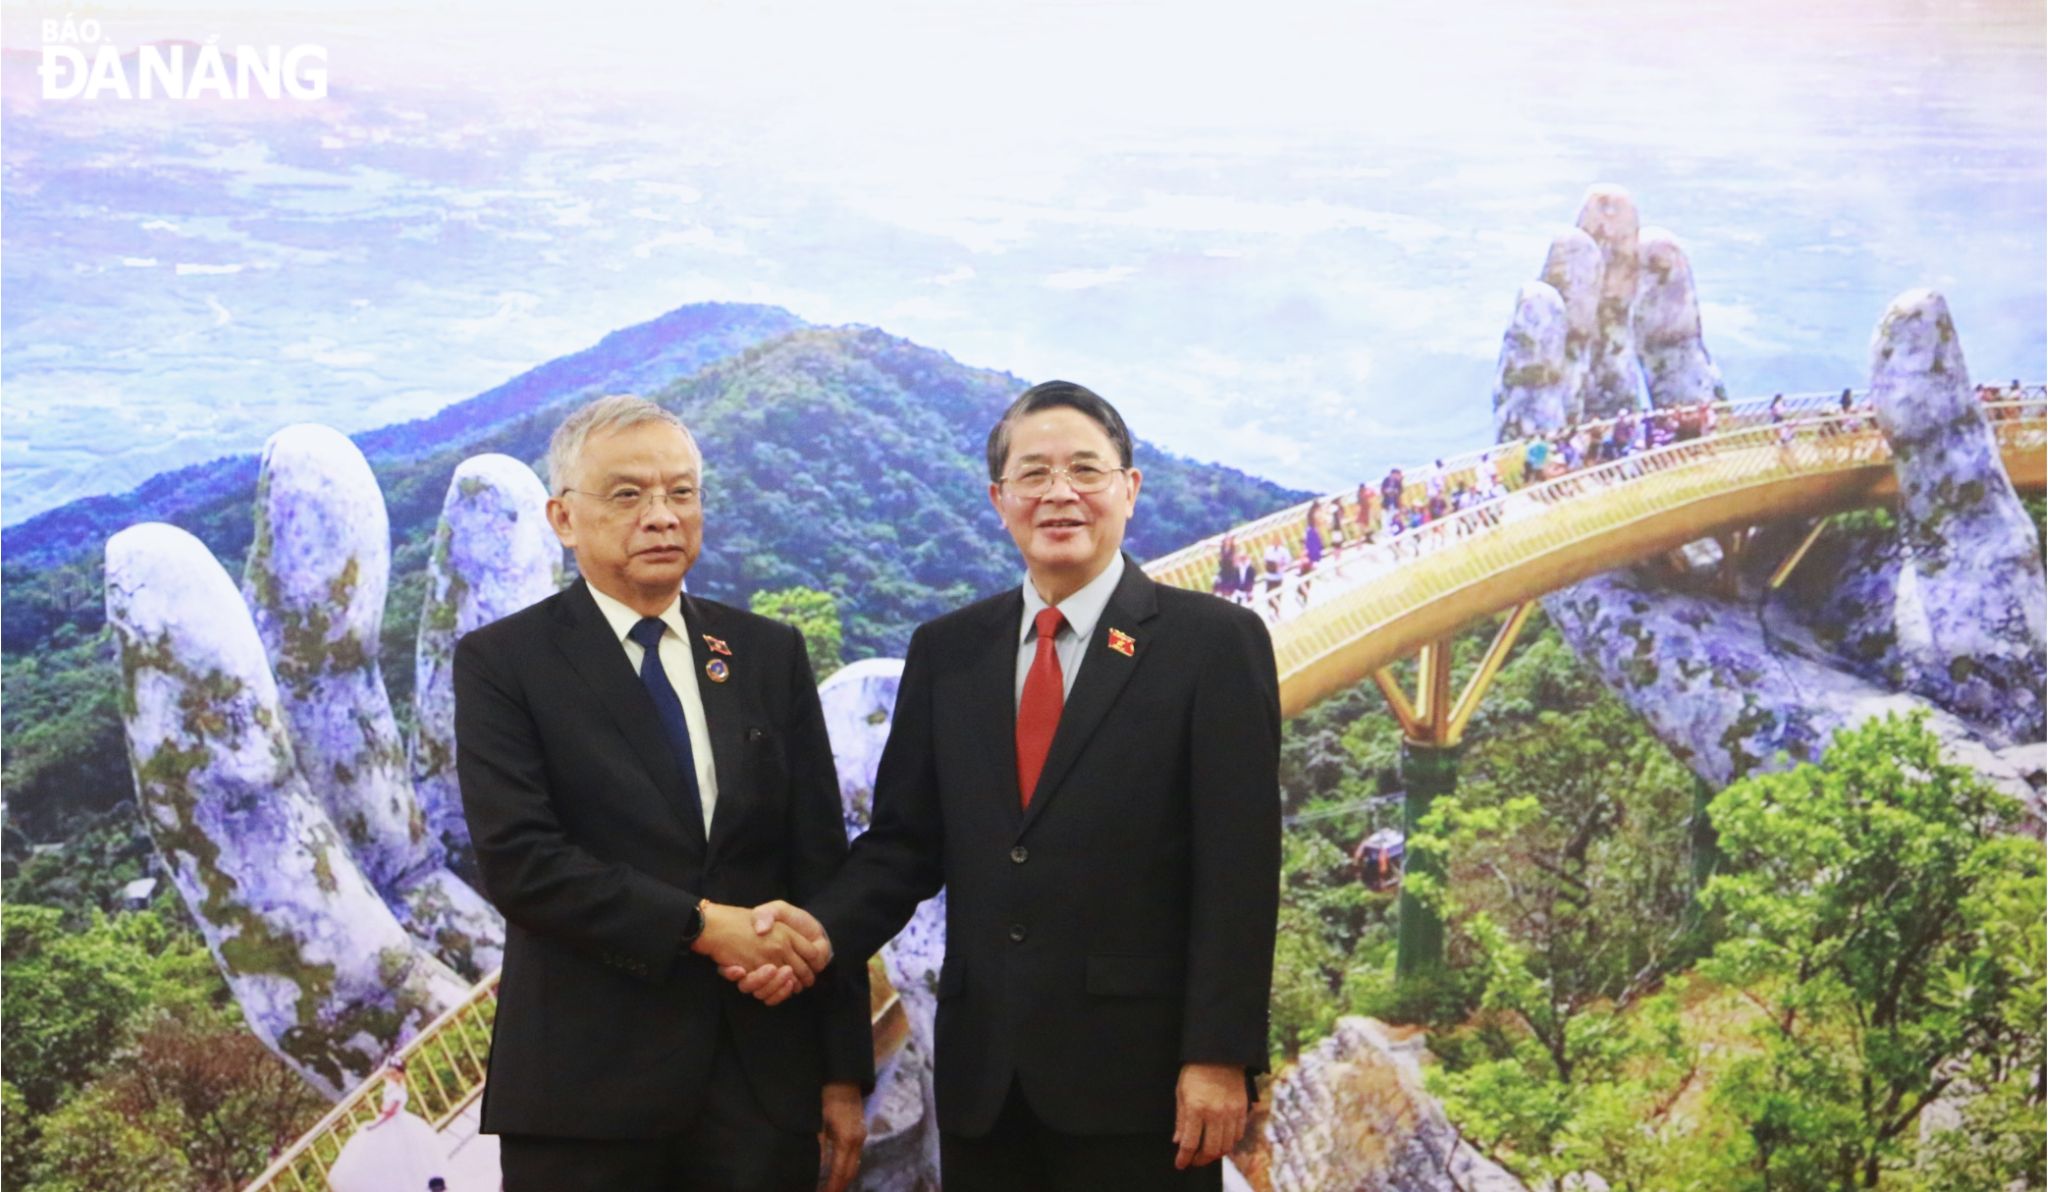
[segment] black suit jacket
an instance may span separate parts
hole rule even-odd
[[[683,938],[700,896],[733,906],[812,896],[839,867],[847,846],[829,742],[801,634],[788,626],[706,600],[682,598],[718,776],[719,795],[708,841],[700,818],[682,809],[682,772],[665,741],[652,700],[582,581],[459,640],[454,668],[459,783],[485,890],[507,919],[507,941],[482,1117],[485,1132],[597,1138],[648,1138],[681,1131],[700,1106],[720,1031],[730,1030],[751,1085],[770,1116],[787,1130],[817,1129],[822,1084],[841,1079],[873,1084],[866,973],[859,963],[834,965],[818,985],[779,1007],[764,1007],[721,978],[708,958],[688,952]],[[706,679],[707,634],[727,644],[728,682]]]
[[[1223,1062],[1264,1070],[1279,873],[1277,672],[1266,626],[1251,612],[1210,595],[1157,586],[1127,558],[1125,573],[1093,633],[1028,812],[1021,809],[1015,767],[1015,680],[1023,603],[1020,590],[990,598],[922,626],[913,636],[876,785],[872,827],[856,840],[847,867],[811,906],[844,958],[865,956],[885,942],[942,883],[947,891],[947,950],[938,989],[937,1098],[941,1128],[974,1137],[990,1130],[1014,1077],[1039,1117],[1058,1130],[1078,1134],[1171,1132],[1179,1067],[1186,1062]],[[1130,653],[1110,648],[1113,633],[1128,637]]]

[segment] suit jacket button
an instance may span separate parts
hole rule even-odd
[[[1025,925],[1019,923],[1011,925],[1009,929],[1009,937],[1013,942],[1022,943],[1026,938],[1028,933]]]
[[[1018,864],[1022,864],[1027,861],[1029,856],[1028,849],[1021,845],[1012,848],[1009,853],[1009,857],[1012,862]]]

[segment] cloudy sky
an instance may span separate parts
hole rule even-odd
[[[1112,397],[1146,438],[1305,487],[1333,487],[1484,438],[1495,355],[1514,294],[1592,182],[1618,182],[1688,246],[1701,285],[1705,339],[1738,393],[1860,383],[1872,326],[1893,294],[1927,284],[1949,295],[1972,367],[1987,378],[2044,373],[2044,23],[2041,3],[1875,0],[1539,0],[1405,4],[1002,3],[684,2],[639,9],[601,4],[291,5],[244,11],[199,4],[95,5],[102,43],[127,49],[156,39],[323,48],[330,93],[318,102],[41,100],[34,70],[54,8],[8,6],[0,159],[0,518],[11,523],[83,494],[126,489],[157,471],[256,446],[279,425],[312,418],[352,431],[421,415],[679,304],[712,300],[774,302],[813,322],[874,324],[977,365],[1085,381]]]

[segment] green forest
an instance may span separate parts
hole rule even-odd
[[[1282,763],[1287,831],[1271,1042],[1276,1072],[1350,1013],[1425,1027],[1436,1063],[1429,1082],[1462,1137],[1532,1187],[1593,1171],[1615,1190],[1995,1189],[2044,1186],[2044,981],[2048,981],[2042,843],[2014,830],[2021,808],[1941,756],[1934,736],[1918,720],[1880,719],[1839,737],[1821,762],[1707,791],[1583,666],[1539,616],[1481,704],[1461,755],[1456,794],[1438,799],[1409,846],[1442,866],[1445,880],[1406,879],[1449,923],[1445,969],[1399,985],[1394,979],[1396,897],[1362,885],[1351,851],[1373,828],[1398,823],[1401,755],[1399,728],[1370,684],[1322,704],[1288,724]],[[1461,683],[1486,648],[1493,626],[1477,625],[1457,640],[1455,674]],[[1931,1115],[1953,1128],[1923,1131],[1921,1110],[1939,1101]]]

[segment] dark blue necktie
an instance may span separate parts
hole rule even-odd
[[[698,787],[694,756],[685,715],[681,702],[661,663],[658,647],[665,630],[665,623],[657,617],[645,617],[628,632],[628,636],[644,649],[639,675],[651,698],[665,736],[683,775],[684,810],[693,826],[702,827],[702,805]]]

